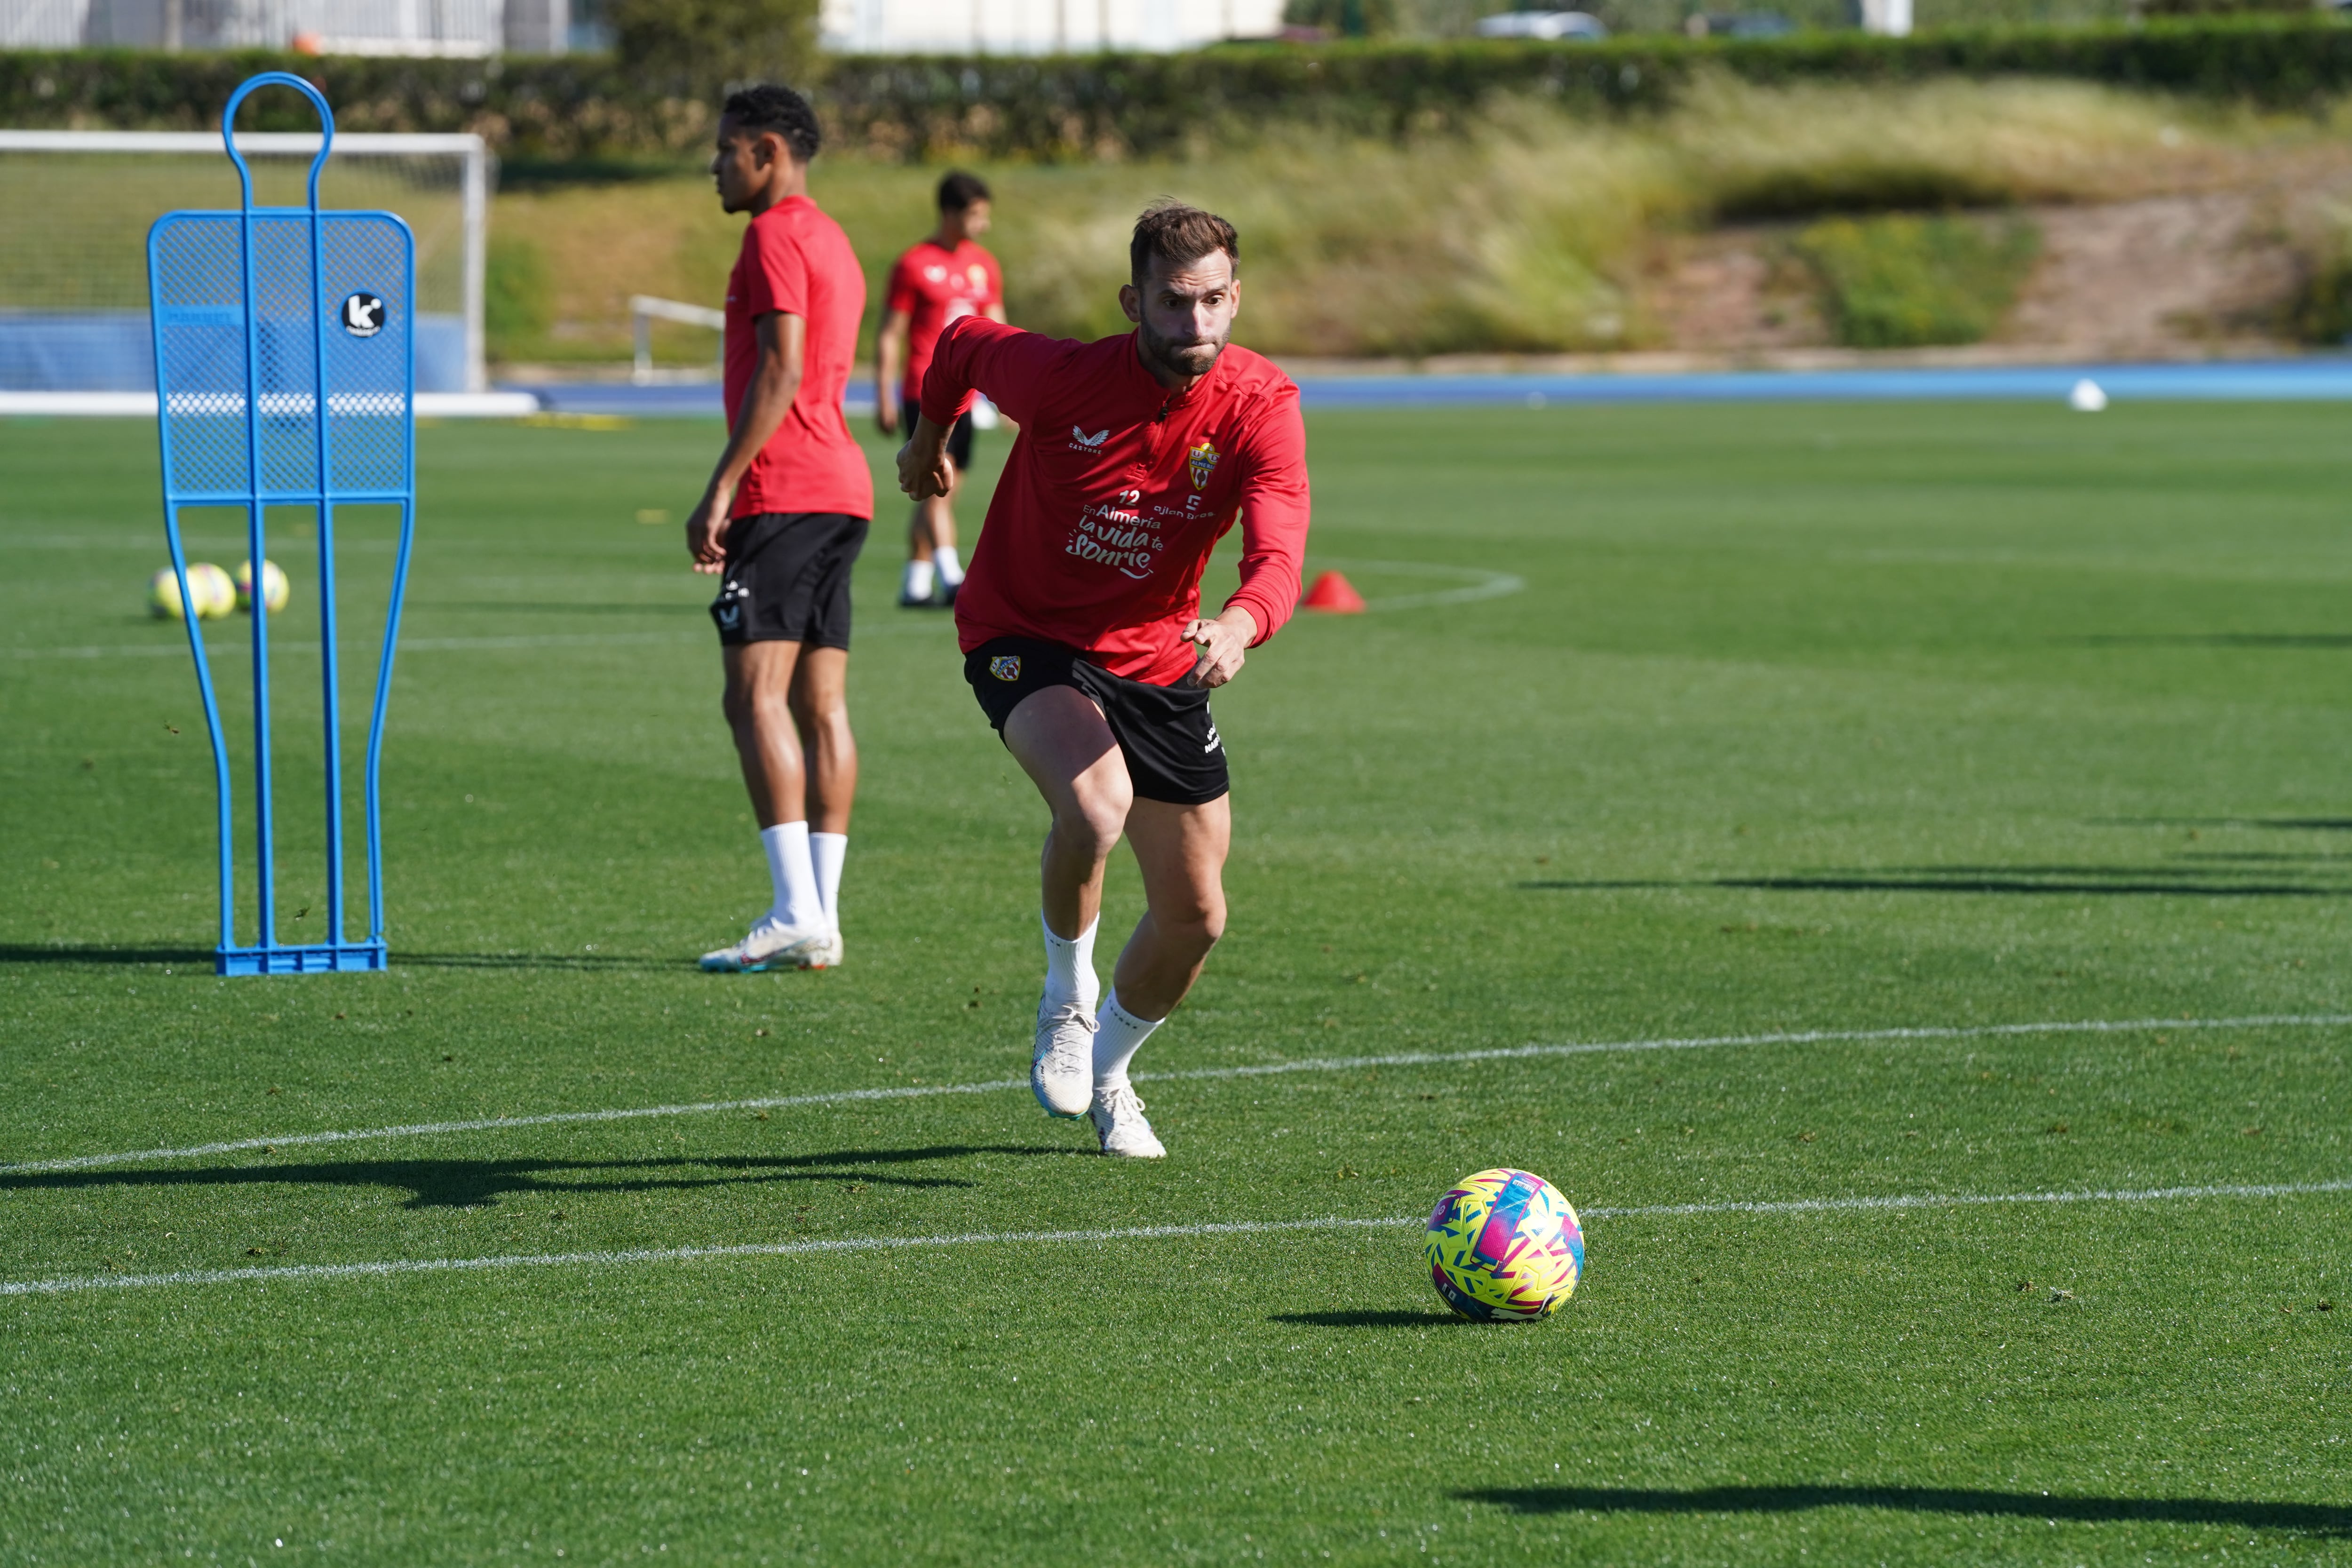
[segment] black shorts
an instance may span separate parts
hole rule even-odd
[[[950,432],[945,450],[956,468],[960,471],[969,468],[971,458],[975,427],[972,412],[969,409],[959,417]],[[901,399],[901,428],[907,437],[911,437],[921,414],[919,399]]]
[[[719,593],[709,607],[723,646],[765,641],[796,641],[810,646],[848,649],[851,627],[850,577],[867,532],[868,520],[838,513],[764,513],[732,519],[726,533],[726,564]]]
[[[992,640],[966,656],[965,676],[992,724],[1000,733],[1014,708],[1031,693],[1050,686],[1073,686],[1100,707],[1124,757],[1137,796],[1179,805],[1202,805],[1229,793],[1228,760],[1209,708],[1210,691],[1185,679],[1169,687],[1118,677],[1087,661],[1075,648],[1042,640],[1011,637]]]

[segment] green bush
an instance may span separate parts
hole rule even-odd
[[[1826,310],[1840,342],[1853,347],[1883,349],[1978,342],[1991,332],[2013,299],[2038,249],[2039,235],[2023,221],[1985,222],[1965,218],[1893,216],[1864,219],[1837,218],[1812,224],[1799,236],[1794,246],[1820,279]]]
[[[614,0],[608,12],[614,32],[616,53],[641,83],[650,77],[683,92],[713,91],[723,82],[760,79],[805,80],[816,58],[816,5],[814,0]]]
[[[806,78],[835,143],[910,160],[966,156],[1057,160],[1177,155],[1285,124],[1392,139],[1475,126],[1499,99],[1524,98],[1592,115],[1664,110],[1695,83],[1721,73],[1759,86],[1837,82],[1881,86],[1945,78],[2053,77],[2301,109],[2352,87],[2352,27],[2324,15],[2158,20],[2140,26],[1955,27],[1897,39],[1825,30],[1750,41],[1637,36],[1591,45],[1484,41],[1227,46],[1169,56],[849,58],[809,68]],[[291,68],[320,85],[348,130],[478,130],[503,152],[541,160],[688,155],[705,142],[716,107],[712,81],[751,74],[727,56],[698,67],[656,69],[616,57],[447,60],[95,51],[0,53],[0,124],[208,129],[235,83],[258,68]],[[303,128],[309,111],[289,102],[256,104],[256,128]],[[713,6],[766,0],[695,0]]]
[[[531,239],[493,228],[486,258],[483,305],[488,353],[492,360],[509,361],[529,356],[544,340],[553,321],[554,283],[541,248]]]
[[[2317,222],[2296,237],[2304,274],[2285,310],[2283,326],[2296,340],[2322,347],[2352,344],[2352,215],[2326,203],[2315,216]]]
[[[2326,260],[2306,279],[2292,304],[2288,324],[2295,339],[2314,345],[2333,347],[2352,344],[2352,258],[2338,255]]]
[[[1287,24],[1321,27],[1342,37],[1390,37],[1399,30],[1399,9],[1396,0],[1287,0],[1282,16]]]

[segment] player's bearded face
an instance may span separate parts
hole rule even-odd
[[[722,117],[714,155],[709,166],[723,210],[731,214],[745,210],[763,169],[759,138],[745,133],[730,121]]]
[[[1221,250],[1176,267],[1156,260],[1143,279],[1122,291],[1122,301],[1139,330],[1139,345],[1146,359],[1188,377],[1198,377],[1210,372],[1228,342],[1238,304],[1238,288],[1231,258]]]

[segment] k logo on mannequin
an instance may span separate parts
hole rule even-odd
[[[362,291],[351,293],[341,303],[341,322],[347,334],[358,338],[370,338],[378,334],[385,324],[386,311],[383,300],[371,293]]]

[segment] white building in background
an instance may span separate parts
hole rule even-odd
[[[500,53],[563,53],[571,29],[571,0],[0,0],[0,48],[58,49],[109,46],[162,48],[299,48],[318,53],[473,58]]]
[[[1227,38],[1272,36],[1282,26],[1282,0],[823,0],[819,24],[824,47],[837,53],[1043,54],[1110,49],[1167,51],[1195,47]]]
[[[194,49],[293,47],[320,53],[474,58],[501,53],[561,54],[573,42],[602,43],[589,4],[575,19],[573,0],[0,0],[0,49],[58,49],[109,46]],[[820,24],[824,47],[841,53],[1024,54],[1120,50],[1174,51],[1234,37],[1269,37],[1281,29],[1282,0],[822,0]]]
[[[1866,32],[1884,36],[1906,37],[1913,31],[1913,0],[1856,0],[1856,21]]]

